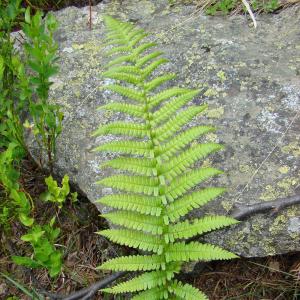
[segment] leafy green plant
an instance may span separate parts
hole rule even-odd
[[[217,1],[217,2],[209,6],[206,10],[206,14],[210,15],[214,15],[218,12],[216,11],[220,11],[225,15],[229,14],[231,11],[236,5],[236,1],[234,0],[220,0],[222,1]]]
[[[24,191],[22,191],[18,182],[19,181],[20,173],[15,166],[15,160],[19,159],[18,157],[20,148],[16,144],[10,143],[8,149],[0,154],[0,186],[2,186],[5,195],[2,196],[5,201],[0,201],[0,225],[7,230],[9,229],[9,220],[15,216],[17,216],[21,223],[26,226],[32,226],[33,222],[33,218],[30,217],[32,206],[32,202],[30,196]]]
[[[25,106],[22,90],[21,92],[17,78],[17,73],[21,72],[21,68],[19,64],[18,55],[14,49],[13,42],[11,39],[11,33],[17,22],[17,19],[24,10],[20,7],[21,0],[12,0],[6,5],[0,2],[0,147],[6,147],[11,142],[18,143],[21,147],[26,148],[23,138],[23,127],[20,118],[20,113]]]
[[[55,241],[58,237],[60,233],[60,229],[53,227],[56,218],[52,218],[49,224],[41,226],[39,225],[34,225],[28,232],[28,233],[22,236],[20,240],[30,243],[33,249],[33,258],[20,256],[13,256],[12,258],[15,263],[21,265],[31,268],[47,268],[51,277],[55,277],[61,272],[62,264],[62,252],[56,249],[54,245]]]
[[[22,61],[19,54],[14,49],[13,42],[11,39],[11,31],[18,22],[18,17],[25,11],[20,6],[21,1],[17,0],[13,0],[6,6],[0,3],[0,80],[0,147],[7,147],[9,142],[19,143],[22,148],[27,149],[24,139],[22,114],[26,111],[29,111],[29,117],[34,123],[25,122],[25,127],[31,129],[40,148],[42,158],[43,151],[47,153],[49,165],[51,170],[55,153],[56,140],[62,129],[62,123],[63,115],[58,106],[49,103],[48,99],[49,89],[51,84],[50,77],[56,74],[58,70],[56,64],[57,58],[56,54],[57,50],[57,43],[54,41],[53,34],[57,28],[57,23],[53,15],[49,14],[43,19],[43,14],[37,10],[35,15],[31,17],[29,7],[25,12],[24,23],[22,23],[22,29],[26,36],[26,41],[24,45],[25,59]]]
[[[48,103],[49,89],[52,83],[49,78],[58,72],[58,68],[56,65],[57,58],[56,54],[58,45],[53,39],[53,35],[58,25],[53,15],[48,14],[43,21],[43,13],[38,11],[32,18],[30,15],[30,9],[28,8],[25,14],[25,22],[22,27],[25,34],[28,39],[24,46],[27,62],[33,73],[29,78],[29,82],[33,95],[32,99],[29,104],[29,111],[33,121],[33,132],[41,150],[45,150],[48,156],[48,163],[52,172],[53,158],[55,154],[56,139],[61,132],[63,115],[58,105],[52,105]]]
[[[56,137],[61,133],[61,124],[63,116],[58,106],[48,103],[49,89],[51,85],[50,77],[57,73],[56,56],[57,46],[52,35],[57,27],[57,23],[53,15],[49,14],[43,19],[43,14],[38,11],[32,17],[29,8],[25,11],[21,6],[21,0],[12,0],[6,3],[0,2],[0,226],[6,233],[10,230],[10,225],[16,218],[24,225],[30,228],[26,235],[22,235],[22,240],[28,242],[32,246],[33,252],[32,258],[16,256],[12,258],[17,263],[32,268],[47,268],[52,278],[60,273],[62,262],[62,253],[56,249],[54,243],[60,233],[59,229],[53,227],[55,219],[53,218],[48,225],[37,225],[31,215],[34,204],[29,194],[24,190],[19,182],[21,177],[19,169],[22,158],[29,152],[24,141],[24,128],[31,129],[42,152],[48,154],[48,160],[51,171],[55,148]],[[50,189],[46,201],[57,202],[60,209],[66,197],[70,193],[67,175],[63,180],[63,187],[59,188],[53,179],[48,178]],[[24,58],[15,50],[14,43],[11,37],[12,30],[21,24],[27,40],[24,45]],[[24,119],[24,115],[29,112],[29,121]],[[25,23],[20,24],[20,17],[24,17]],[[71,197],[76,198],[76,193],[72,193]]]
[[[69,195],[70,195],[73,202],[77,201],[77,192],[71,193],[70,194],[69,179],[68,175],[65,175],[63,178],[61,183],[62,187],[58,187],[57,181],[54,180],[52,176],[46,177],[45,182],[48,188],[48,190],[40,195],[40,197],[43,201],[48,202],[56,203],[60,209],[62,207],[66,200],[68,196]]]
[[[267,12],[272,12],[279,8],[280,3],[279,2],[278,0],[272,0],[268,1],[265,2],[264,0],[262,3],[262,9]]]
[[[201,260],[205,261],[236,258],[236,255],[213,245],[196,242],[183,241],[204,233],[238,223],[235,219],[224,216],[207,216],[191,221],[181,219],[194,209],[201,207],[224,192],[224,188],[208,187],[194,190],[197,185],[223,172],[214,168],[191,169],[195,163],[212,153],[221,149],[221,145],[213,143],[194,144],[195,140],[205,134],[215,130],[212,126],[197,126],[185,128],[189,121],[205,110],[206,105],[196,106],[191,104],[185,109],[181,108],[195,97],[200,91],[185,88],[173,87],[163,89],[165,83],[174,78],[175,74],[162,74],[158,72],[159,67],[167,62],[160,51],[148,52],[156,44],[142,41],[148,34],[128,23],[124,23],[109,17],[105,17],[105,23],[108,29],[107,44],[112,45],[107,55],[117,55],[108,64],[103,76],[116,81],[104,88],[127,98],[127,102],[111,102],[100,108],[123,113],[132,117],[132,121],[119,121],[101,126],[95,131],[94,136],[109,134],[123,136],[125,140],[109,142],[99,146],[94,150],[116,152],[124,155],[105,162],[103,166],[126,172],[101,179],[98,183],[119,190],[117,194],[104,196],[98,202],[116,209],[102,216],[122,228],[105,230],[98,233],[114,242],[146,252],[140,255],[114,258],[106,262],[98,268],[116,271],[146,271],[133,279],[103,291],[115,294],[132,292],[141,292],[132,299],[208,299],[205,295],[191,285],[182,283],[174,278],[184,262]]]
[[[225,16],[226,15],[230,14],[233,10],[238,11],[242,11],[246,12],[248,11],[246,7],[239,1],[233,0],[217,0],[219,1],[214,1],[208,4],[208,7],[206,7],[205,11],[207,15],[214,15],[218,12],[222,12]],[[251,1],[248,1],[252,11],[257,12],[262,12],[271,13],[278,9],[280,6],[280,4],[278,0],[261,1],[262,0],[255,0]]]

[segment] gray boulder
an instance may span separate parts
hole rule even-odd
[[[99,164],[112,155],[91,152],[96,145],[107,141],[109,137],[92,138],[91,133],[99,126],[123,116],[103,111],[97,111],[97,107],[118,96],[102,89],[106,83],[101,77],[102,68],[107,62],[104,56],[104,28],[102,20],[103,14],[111,15],[126,21],[132,21],[149,32],[171,62],[164,69],[177,73],[178,77],[174,84],[203,89],[201,95],[195,99],[195,103],[207,102],[210,106],[207,112],[193,121],[194,123],[213,124],[219,129],[215,134],[209,134],[207,139],[225,144],[225,150],[210,157],[202,163],[223,169],[225,173],[212,184],[228,187],[228,192],[201,211],[194,211],[195,215],[208,214],[227,214],[236,202],[246,205],[266,201],[299,193],[300,175],[299,165],[300,147],[299,97],[300,91],[300,11],[299,6],[287,9],[277,15],[262,15],[257,17],[258,28],[254,29],[246,16],[222,17],[209,17],[198,12],[195,6],[177,5],[171,7],[166,0],[152,1],[148,0],[138,1],[128,0],[103,3],[93,7],[92,30],[88,29],[88,8],[79,9],[70,7],[56,13],[60,26],[56,36],[59,45],[60,73],[55,77],[51,92],[51,101],[60,104],[64,113],[63,132],[58,141],[55,171],[62,175],[67,173],[73,182],[83,191],[92,202],[112,191],[94,183],[107,174],[111,171],[99,169]],[[229,230],[218,231],[205,236],[206,240],[227,248],[242,256],[251,257],[271,255],[300,250],[300,206],[291,206],[275,215],[263,214],[256,215]],[[108,208],[98,206],[100,211],[105,212]]]

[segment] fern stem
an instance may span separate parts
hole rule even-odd
[[[139,63],[141,57],[136,57],[131,60],[132,65],[135,69],[140,71],[139,78],[140,76],[140,82],[139,87],[143,96],[144,104],[143,111],[145,112],[144,119],[149,132],[148,133],[150,144],[150,149],[154,154],[153,160],[157,161],[154,168],[155,170],[155,175],[152,176],[157,179],[159,195],[157,195],[161,201],[161,215],[157,217],[160,218],[161,224],[166,224],[163,227],[163,231],[160,236],[162,240],[163,249],[161,255],[165,259],[165,254],[168,247],[168,243],[166,242],[164,237],[168,232],[168,218],[165,207],[166,203],[165,189],[166,181],[163,175],[159,174],[162,168],[160,156],[160,151],[161,147],[160,143],[156,138],[154,129],[150,122],[154,119],[151,110],[150,96],[148,94],[148,90],[143,79],[145,79],[142,73],[141,67]],[[123,33],[123,38],[127,40],[130,50],[130,52],[134,52],[134,48],[130,44],[127,33]],[[166,262],[165,265],[166,270],[169,270],[169,267],[173,264],[170,262]],[[173,278],[168,277],[170,278],[166,281],[171,283]],[[182,263],[177,263],[180,267]],[[165,286],[169,285],[167,282]]]

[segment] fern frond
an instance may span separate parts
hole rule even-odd
[[[142,176],[138,176],[116,175],[112,175],[114,176],[107,177],[97,182],[97,184],[100,184],[105,186],[114,188],[118,189],[122,191],[137,193],[142,193],[146,195],[152,195],[157,196],[158,194],[158,180],[159,179],[150,177]]]
[[[137,230],[156,235],[163,233],[163,224],[164,226],[163,220],[155,216],[147,215],[142,215],[136,212],[120,211],[115,211],[117,212],[112,212],[101,215],[106,219],[117,225],[120,225],[127,228]]]
[[[166,140],[179,130],[188,122],[192,120],[195,116],[202,112],[205,108],[205,106],[195,107],[197,106],[192,106],[179,113],[174,117],[172,118],[167,122],[166,123],[155,130],[155,133],[157,140],[161,142]]]
[[[148,82],[146,82],[144,86],[147,92],[149,92],[155,89],[164,83],[175,78],[176,78],[176,74],[168,74],[164,75],[157,77],[154,79]]]
[[[94,151],[111,152],[117,152],[125,154],[129,154],[142,155],[146,157],[153,158],[154,156],[153,150],[151,147],[151,143],[142,141],[141,142],[133,141],[114,141],[99,146],[95,148],[94,147]]]
[[[166,187],[166,194],[167,199],[171,202],[178,198],[179,197],[198,184],[212,177],[222,173],[223,172],[219,170],[214,168],[201,168],[203,169],[194,170],[187,173],[174,179],[169,186]]]
[[[137,255],[133,256],[119,257],[109,260],[97,268],[98,269],[106,270],[121,271],[146,271],[157,270],[162,269],[163,271],[166,267],[165,264],[165,260],[164,256],[160,255]]]
[[[113,159],[102,164],[102,167],[110,167],[116,169],[132,172],[132,173],[141,175],[146,176],[153,176],[157,175],[156,162],[153,158],[153,160],[141,158],[139,158],[122,157],[120,158]]]
[[[164,163],[160,169],[160,173],[170,180],[186,171],[190,167],[197,161],[204,158],[210,154],[224,148],[220,145],[215,143],[207,143],[205,144],[200,144],[193,147],[183,152],[178,156]]]
[[[125,113],[134,117],[143,118],[145,113],[142,107],[138,105],[127,104],[123,103],[113,102],[115,103],[110,103],[100,107],[97,109],[102,109],[109,110],[117,112],[121,112]]]
[[[173,241],[176,239],[187,239],[197,235],[209,232],[221,228],[239,223],[238,221],[232,218],[224,216],[207,216],[200,219],[195,219],[191,222],[187,221],[181,222],[169,227],[169,230],[167,234],[168,240]]]
[[[188,284],[184,284],[181,282],[176,280],[169,288],[169,291],[179,297],[184,300],[208,300],[207,296],[203,293],[197,289],[192,286]]]
[[[98,232],[114,242],[140,250],[152,252],[149,256],[143,255],[115,258],[104,263],[100,268],[118,271],[145,271],[147,272],[133,279],[103,291],[113,293],[141,292],[132,299],[137,300],[161,299],[180,300],[193,299],[207,300],[206,296],[195,288],[174,279],[174,274],[178,273],[183,261],[225,259],[236,258],[234,254],[215,246],[193,242],[186,244],[182,241],[175,243],[175,240],[181,240],[238,223],[234,219],[223,216],[207,216],[193,221],[179,220],[192,210],[205,204],[224,192],[223,188],[207,188],[192,192],[189,191],[205,180],[222,173],[215,168],[203,168],[196,170],[189,170],[197,161],[216,151],[223,147],[214,143],[190,144],[196,139],[215,129],[211,126],[197,126],[187,129],[188,122],[205,109],[206,105],[185,107],[200,91],[177,87],[173,87],[154,93],[156,89],[176,76],[171,73],[161,73],[158,68],[169,61],[161,56],[159,51],[150,52],[156,44],[145,40],[146,33],[130,24],[118,21],[110,17],[103,17],[109,31],[106,41],[113,47],[106,53],[116,56],[108,65],[103,75],[120,83],[107,85],[106,89],[125,98],[130,103],[110,103],[100,108],[122,113],[134,117],[134,121],[119,121],[100,127],[94,135],[110,134],[123,136],[122,141],[109,142],[96,148],[97,151],[117,152],[124,155],[105,162],[101,167],[108,167],[127,173],[106,177],[97,183],[118,190],[120,194],[108,195],[96,201],[116,209],[102,216],[120,228]],[[125,141],[126,136],[131,137]]]
[[[189,129],[177,135],[166,143],[162,145],[159,152],[160,154],[159,156],[165,159],[167,159],[171,158],[173,154],[182,149],[186,147],[189,143],[203,135],[209,132],[215,131],[215,128],[211,126],[197,126]]]
[[[146,125],[144,124],[135,124],[130,122],[126,122],[118,121],[120,122],[115,122],[100,126],[93,134],[93,136],[98,136],[108,134],[121,135],[125,135],[133,137],[143,138],[148,137],[149,133],[149,131]]]
[[[201,207],[225,192],[227,190],[223,188],[210,187],[212,188],[206,188],[186,195],[178,199],[174,202],[169,204],[166,208],[166,213],[168,217],[171,222],[175,222],[176,221],[187,214],[194,209]]]
[[[112,288],[104,289],[101,291],[113,293],[114,294],[131,292],[135,292],[143,290],[152,289],[152,288],[160,286],[166,283],[166,282],[174,277],[174,274],[178,272],[178,266],[174,265],[174,268],[170,267],[169,270],[163,271],[158,271],[148,272],[141,275],[133,279],[123,283],[121,283],[117,285]]]
[[[189,261],[195,261],[202,260],[200,261],[223,260],[227,260],[237,258],[235,254],[216,246],[208,244],[203,244],[196,242],[192,242],[188,244],[182,243],[173,243],[169,244],[168,250],[165,254],[166,260],[167,262],[180,261],[180,262],[184,261],[188,262]]]
[[[160,51],[157,51],[150,53],[138,59],[136,63],[136,66],[140,68],[152,60],[163,54],[164,53]],[[165,61],[166,63],[166,60]]]
[[[144,196],[140,195],[118,194],[112,195],[107,195],[96,201],[105,205],[118,209],[126,210],[136,212],[146,215],[160,216],[162,211],[161,200],[157,197]]]
[[[153,121],[154,126],[156,126],[161,123],[166,121],[175,113],[176,113],[179,108],[180,108],[189,101],[193,99],[199,92],[199,90],[193,90],[191,91],[186,93],[170,101],[163,106],[158,110],[154,112],[153,117],[154,123]]]
[[[144,94],[141,92],[129,87],[125,87],[117,84],[106,85],[106,89],[117,93],[130,99],[135,100],[139,102],[143,102],[144,100]]]
[[[162,239],[158,236],[149,235],[142,232],[132,230],[122,229],[107,229],[109,230],[104,230],[96,233],[106,237],[113,242],[123,245],[135,248],[146,251],[150,251],[159,254],[161,254],[163,250],[163,243]]]

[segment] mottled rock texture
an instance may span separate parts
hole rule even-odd
[[[164,69],[178,73],[176,84],[202,89],[200,96],[195,99],[195,103],[207,102],[210,110],[192,122],[202,124],[212,124],[218,127],[217,133],[208,135],[208,140],[220,142],[226,146],[224,151],[214,155],[201,163],[222,168],[226,172],[214,182],[208,183],[228,187],[228,193],[212,203],[203,211],[195,211],[196,216],[205,213],[227,214],[235,202],[247,204],[270,200],[299,193],[300,125],[299,115],[300,71],[300,9],[296,7],[288,9],[277,15],[257,16],[258,28],[254,30],[246,16],[222,17],[206,17],[193,6],[181,5],[169,6],[167,1],[137,1],[129,0],[104,2],[93,8],[93,30],[88,29],[88,8],[79,9],[71,7],[55,13],[61,25],[55,37],[59,43],[60,73],[54,80],[51,92],[51,101],[61,105],[65,115],[63,132],[58,142],[55,170],[62,175],[67,173],[92,202],[111,191],[95,184],[96,180],[110,173],[99,169],[99,164],[111,156],[90,151],[111,137],[92,138],[91,134],[98,126],[124,116],[103,111],[96,111],[97,107],[118,97],[102,89],[107,83],[101,76],[101,71],[106,62],[103,43],[104,31],[102,16],[108,14],[126,21],[130,20],[150,33],[170,62]],[[273,216],[266,214],[257,215],[227,231],[220,231],[208,235],[204,238],[244,256],[263,256],[300,250],[300,206],[292,206]],[[108,208],[99,207],[103,212]]]

